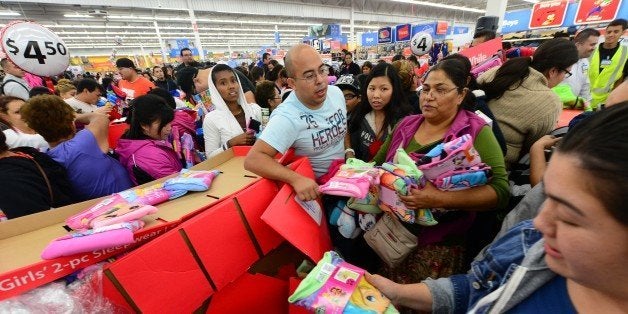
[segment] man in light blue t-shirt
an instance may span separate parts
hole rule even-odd
[[[344,139],[347,129],[346,107],[343,93],[336,87],[327,85],[328,70],[317,51],[308,45],[300,44],[291,48],[285,58],[285,63],[289,78],[287,83],[294,89],[289,97],[273,111],[270,121],[247,156],[245,162],[246,169],[264,177],[285,182],[291,185],[301,200],[312,200],[318,197],[318,186],[314,180],[303,176],[279,164],[273,157],[279,152],[283,153],[293,146],[297,155],[309,157],[312,166],[317,178],[326,173],[332,161],[344,157]]]

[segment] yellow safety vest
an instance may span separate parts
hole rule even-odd
[[[617,51],[616,51],[611,60],[611,64],[607,66],[600,72],[600,64],[599,45],[592,57],[589,68],[588,73],[590,81],[591,97],[592,95],[591,107],[594,111],[600,104],[604,104],[616,81],[621,78],[624,66],[628,58],[628,47],[621,45]]]

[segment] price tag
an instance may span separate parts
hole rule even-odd
[[[307,201],[303,201],[298,198],[298,196],[295,196],[295,200],[318,225],[320,226],[322,221],[322,210],[320,206],[316,200]]]
[[[35,75],[48,76],[53,76],[61,73],[66,70],[69,64],[69,54],[64,42],[54,33],[48,29],[38,24],[32,22],[18,21],[9,24],[2,29],[1,40],[2,49],[8,58],[16,65],[20,68]]]
[[[412,53],[418,56],[421,56],[427,53],[431,50],[433,42],[432,36],[425,32],[419,32],[412,37],[410,46]]]

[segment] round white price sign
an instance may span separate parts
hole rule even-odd
[[[64,42],[54,33],[48,29],[38,24],[31,22],[20,21],[11,23],[4,27],[0,36],[1,38],[2,49],[8,58],[16,65],[20,68],[35,75],[46,76],[53,76],[61,73],[69,66],[69,54]]]
[[[431,50],[433,41],[431,35],[427,33],[423,32],[419,32],[412,37],[410,46],[412,53],[418,56],[421,56],[427,53]]]

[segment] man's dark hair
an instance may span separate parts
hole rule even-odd
[[[41,86],[35,86],[37,87],[33,87],[29,92],[29,98],[31,98],[40,95],[53,95],[53,94],[47,87]]]
[[[345,57],[348,56],[354,57],[352,56],[354,55],[350,52],[349,51],[345,52]]]
[[[263,60],[267,59],[270,55],[270,53],[263,53],[262,57],[262,61]]]
[[[86,89],[90,92],[94,92],[97,88],[100,89],[101,85],[96,81],[93,79],[87,78],[79,81],[77,85],[77,93],[79,93],[84,92],[82,91]]]
[[[586,28],[578,33],[574,38],[574,42],[578,43],[582,43],[589,39],[590,36],[598,37],[601,35],[600,32],[595,29],[591,28]]]
[[[184,49],[183,47],[180,51],[180,56],[183,56],[184,51],[188,51],[192,52],[190,48],[186,47]]]
[[[486,41],[488,41],[496,38],[496,34],[494,31],[490,30],[482,30],[475,32],[475,34],[473,35],[473,39],[484,37]]]
[[[628,21],[625,19],[623,19],[619,18],[621,19],[616,19],[612,21],[608,24],[607,28],[613,26],[622,26],[622,29],[625,31],[628,27]]]

